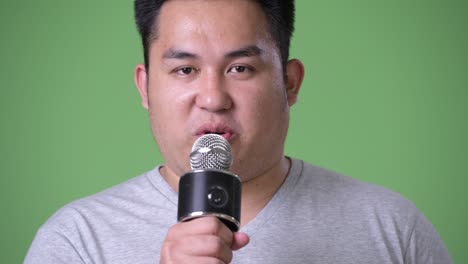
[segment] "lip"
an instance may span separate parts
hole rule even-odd
[[[229,125],[220,123],[205,123],[200,126],[196,129],[194,134],[197,138],[206,134],[217,134],[222,136],[231,143],[236,134],[234,130]]]

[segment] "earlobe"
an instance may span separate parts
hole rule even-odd
[[[138,64],[135,68],[134,78],[135,84],[139,92],[142,102],[142,106],[146,109],[150,108],[149,107],[148,95],[147,72],[145,66],[142,64]]]
[[[293,59],[289,61],[288,60],[286,72],[287,73],[286,88],[287,98],[289,106],[291,106],[296,103],[299,92],[304,76],[304,66],[300,60],[296,59]]]

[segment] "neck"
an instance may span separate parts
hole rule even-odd
[[[290,159],[282,157],[280,161],[262,174],[252,179],[242,182],[242,198],[241,221],[242,226],[246,225],[249,222],[266,206],[283,183],[287,176],[291,165]]]

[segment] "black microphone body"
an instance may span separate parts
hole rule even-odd
[[[208,169],[204,170],[197,170],[186,173],[180,178],[179,187],[178,215],[177,217],[179,221],[187,221],[198,217],[207,216],[214,216],[218,218],[233,232],[238,231],[240,227],[241,182],[237,176],[226,171],[213,169]]]
[[[232,161],[231,149],[229,143],[222,136],[215,134],[206,134],[195,141],[190,156],[190,162],[193,170],[181,176],[179,183],[178,210],[177,221],[188,221],[195,218],[206,216],[214,216],[220,219],[231,231],[235,232],[239,230],[240,226],[241,190],[241,182],[239,177],[233,174],[228,171]]]

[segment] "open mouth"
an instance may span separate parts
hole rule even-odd
[[[206,134],[216,134],[221,136],[228,140],[233,138],[234,134],[233,130],[226,126],[218,125],[208,124],[201,127],[197,130],[196,136],[198,137],[202,136]]]
[[[221,135],[226,134],[226,132],[212,131],[206,131],[202,134],[216,134]]]
[[[233,134],[225,131],[204,131],[202,135],[209,134],[216,134],[221,136],[225,138],[225,139],[229,139],[232,135]]]

